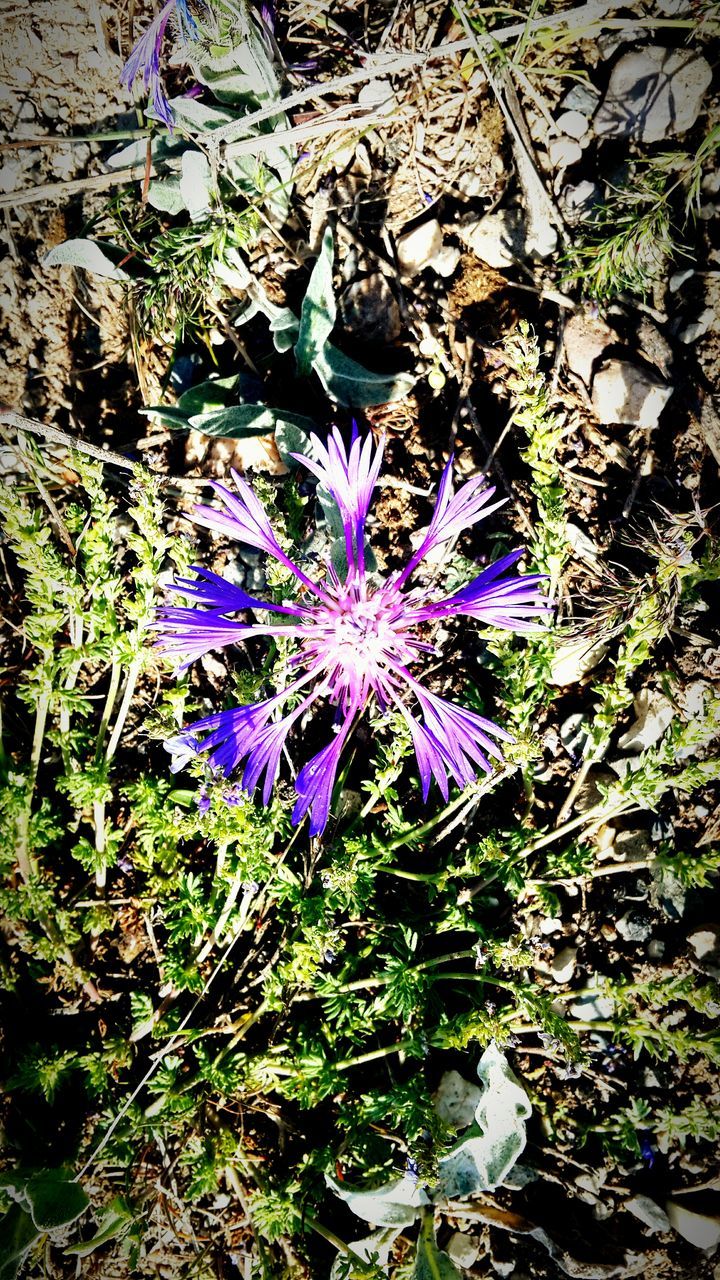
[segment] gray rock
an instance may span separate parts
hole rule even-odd
[[[576,110],[566,110],[556,119],[556,124],[561,133],[579,142],[589,130],[589,121],[587,116],[580,111]]]
[[[618,747],[621,751],[642,752],[652,746],[660,740],[673,719],[675,712],[672,704],[666,696],[658,691],[646,688],[639,691],[634,700],[635,720],[618,741]]]
[[[412,278],[431,265],[434,258],[443,248],[443,236],[440,224],[436,219],[430,219],[402,235],[398,240],[397,251],[399,264],[403,275]]]
[[[592,405],[598,420],[602,425],[619,424],[652,429],[657,426],[661,414],[673,393],[673,389],[658,376],[626,360],[612,359],[595,374],[592,389]]]
[[[570,981],[573,975],[575,969],[577,954],[577,947],[565,947],[553,957],[550,966],[552,976],[556,983],[560,984],[564,984]]]
[[[614,1011],[614,1001],[609,997],[599,996],[583,996],[569,1006],[569,1012],[572,1017],[585,1022],[600,1021],[605,1021],[611,1017]]]
[[[582,713],[572,713],[562,724],[560,730],[560,739],[568,754],[572,757],[581,756],[588,740],[588,720]]]
[[[586,179],[575,185],[568,185],[564,187],[560,195],[559,201],[563,215],[568,222],[574,225],[585,220],[602,198],[602,191],[599,184],[588,179]]]
[[[720,1219],[691,1211],[676,1202],[668,1201],[665,1206],[668,1218],[673,1229],[697,1248],[706,1251],[715,1250],[720,1242]]]
[[[579,310],[566,322],[563,334],[563,349],[568,368],[580,378],[587,388],[591,386],[595,369],[607,347],[619,341],[615,331],[588,311]]]
[[[708,307],[703,310],[697,319],[684,326],[678,333],[678,337],[680,341],[687,345],[694,343],[716,325],[716,316],[713,308]]]
[[[646,942],[651,936],[652,930],[648,918],[636,911],[632,911],[627,913],[616,922],[616,930],[625,941],[639,943]]]
[[[577,141],[573,138],[561,135],[552,139],[548,145],[548,155],[553,168],[563,171],[580,161],[582,157],[582,149]]]
[[[474,219],[464,222],[458,229],[460,237],[465,245],[479,258],[490,266],[499,269],[510,267],[527,256],[526,229],[523,217],[517,210],[504,210],[488,214],[479,219]]]
[[[657,45],[646,45],[626,53],[619,59],[612,72],[606,93],[593,121],[594,132],[600,137],[632,138],[647,143],[663,141],[670,135],[681,135],[694,125],[700,113],[704,96],[712,80],[712,68],[703,56],[689,49],[670,49]]]
[[[637,1195],[625,1202],[624,1207],[630,1212],[654,1233],[663,1233],[670,1230],[670,1221],[664,1210],[648,1197],[643,1195]]]
[[[479,1257],[479,1247],[472,1239],[462,1232],[454,1232],[448,1241],[446,1251],[451,1259],[458,1267],[467,1268],[472,1267]]]
[[[600,100],[600,94],[593,84],[578,82],[573,86],[562,100],[560,104],[561,109],[566,112],[576,112],[581,113],[588,117],[592,116],[596,110]]]

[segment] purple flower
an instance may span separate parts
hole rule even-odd
[[[197,38],[197,26],[188,8],[188,0],[167,0],[160,12],[134,46],[121,74],[120,81],[130,91],[137,78],[142,75],[145,87],[151,94],[153,112],[171,130],[174,116],[160,79],[160,53],[167,25],[171,15],[175,14],[183,42]]]
[[[407,583],[426,556],[496,509],[492,488],[483,488],[483,477],[475,477],[452,493],[452,458],[443,473],[431,522],[406,568],[381,582],[367,576],[365,562],[365,526],[382,459],[382,444],[376,446],[369,435],[363,442],[354,426],[349,448],[335,427],[325,445],[313,436],[313,456],[295,455],[312,472],[337,505],[344,529],[347,569],[343,577],[327,562],[320,581],[311,580],[283,551],[258,500],[248,483],[233,471],[234,491],[215,483],[221,505],[197,507],[197,521],[267,553],[290,570],[304,588],[300,604],[263,603],[211,571],[195,567],[197,578],[177,580],[173,589],[199,607],[164,607],[158,613],[159,646],[178,660],[180,670],[211,649],[240,642],[251,635],[281,635],[296,643],[287,667],[293,678],[281,691],[265,701],[218,712],[186,727],[181,747],[208,753],[208,763],[228,776],[243,765],[241,787],[250,795],[263,778],[263,802],[268,804],[290,728],[322,697],[336,707],[335,733],[328,744],[303,766],[296,780],[295,824],[309,812],[311,836],[321,834],[328,820],[333,789],[342,751],[359,715],[374,698],[383,711],[397,710],[408,726],[417,759],[424,801],[434,778],[446,800],[451,779],[462,788],[503,758],[496,742],[511,736],[492,722],[427,690],[409,668],[434,647],[417,634],[421,625],[462,614],[503,629],[521,631],[539,630],[549,610],[540,593],[541,574],[513,576],[508,573],[523,553],[517,550],[487,567],[464,588],[443,599],[433,599],[429,588]],[[227,616],[248,610],[287,615],[275,624],[252,624]]]

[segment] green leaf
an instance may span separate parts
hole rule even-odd
[[[326,1183],[348,1205],[352,1212],[366,1221],[379,1226],[392,1226],[401,1228],[414,1222],[420,1214],[422,1205],[427,1204],[427,1197],[421,1187],[409,1178],[403,1178],[370,1191],[338,1182],[326,1173]]]
[[[192,428],[211,435],[233,438],[239,438],[246,435],[265,434],[274,432],[278,421],[296,423],[301,429],[313,423],[302,415],[293,415],[284,410],[277,410],[260,403],[231,406],[209,413],[190,416],[189,424]]]
[[[14,1204],[0,1220],[0,1280],[14,1280],[23,1259],[34,1242],[39,1238],[41,1233],[35,1225],[29,1215],[19,1205]]]
[[[64,266],[80,267],[100,276],[119,281],[131,280],[133,276],[117,264],[127,256],[127,252],[119,246],[104,241],[100,242],[92,239],[78,238],[66,241],[50,250],[43,259],[43,265],[47,267]]]
[[[526,1141],[525,1121],[532,1109],[524,1089],[511,1070],[504,1055],[492,1041],[482,1056],[478,1069],[478,1075],[484,1087],[483,1095],[475,1111],[475,1123],[451,1152],[439,1160],[439,1190],[448,1199],[462,1198],[484,1190],[492,1190],[504,1182],[525,1147]]]
[[[281,458],[285,465],[291,468],[297,468],[298,464],[292,454],[301,453],[309,457],[313,456],[312,434],[317,432],[316,424],[310,419],[305,419],[306,427],[302,424],[300,415],[287,415],[284,410],[278,418],[275,430],[275,441]]]
[[[426,1209],[423,1214],[423,1222],[417,1244],[415,1263],[412,1273],[412,1280],[462,1280],[461,1275],[447,1253],[439,1251],[435,1238],[433,1209]]]
[[[348,407],[367,407],[384,404],[403,398],[409,394],[416,381],[415,376],[404,372],[389,375],[374,373],[340,351],[327,342],[316,358],[313,366],[328,394],[341,405]]]
[[[300,323],[295,353],[298,370],[301,375],[307,376],[317,358],[323,350],[335,324],[337,311],[332,279],[334,252],[333,230],[328,226],[323,237],[322,245],[311,275],[307,291],[302,304]]]
[[[174,216],[182,212],[186,208],[181,189],[181,183],[179,177],[172,176],[164,178],[155,178],[150,181],[147,196],[148,202],[152,207],[161,212],[165,212]]]
[[[189,420],[190,427],[208,435],[229,438],[244,438],[250,436],[272,433],[275,419],[272,411],[262,404],[234,405],[208,413],[193,415]]]
[[[48,1170],[35,1175],[27,1182],[26,1191],[33,1221],[39,1230],[48,1231],[73,1222],[84,1212],[89,1203],[88,1197],[78,1182],[69,1179],[62,1170]]]
[[[127,1232],[134,1221],[134,1215],[126,1200],[121,1197],[116,1197],[110,1204],[100,1220],[95,1235],[88,1240],[69,1246],[65,1249],[64,1254],[85,1257],[109,1241]]]
[[[189,149],[182,155],[182,171],[180,181],[180,189],[184,206],[187,210],[193,223],[204,221],[210,216],[212,209],[212,198],[214,185],[211,167],[207,157],[199,150]]]

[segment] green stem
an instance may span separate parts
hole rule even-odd
[[[18,839],[16,850],[18,866],[23,879],[27,884],[38,872],[37,862],[29,846],[29,830],[33,799],[37,778],[51,696],[49,692],[40,693],[37,703],[33,741],[29,768],[26,784],[25,806],[18,824]]]
[[[95,755],[95,763],[99,764],[102,753],[105,738],[116,699],[123,667],[116,659],[112,664],[109,687],[107,692],[97,739]]]

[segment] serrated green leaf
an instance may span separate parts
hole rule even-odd
[[[91,239],[75,238],[64,242],[50,250],[43,259],[43,266],[66,266],[80,267],[102,277],[118,281],[127,281],[133,278],[131,273],[118,265],[127,255],[127,251],[116,245]]]
[[[307,376],[316,360],[323,350],[335,324],[337,311],[332,278],[334,255],[334,243],[332,229],[328,226],[324,234],[320,251],[312,271],[307,291],[303,300],[297,341],[295,347],[297,368],[301,375]]]
[[[58,1227],[73,1223],[85,1210],[89,1203],[88,1197],[78,1182],[71,1180],[62,1170],[48,1170],[35,1175],[28,1181],[26,1189],[33,1221],[39,1230],[50,1231]]]

